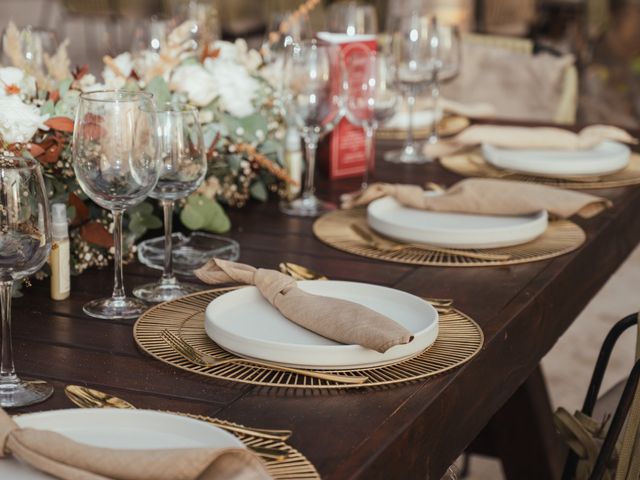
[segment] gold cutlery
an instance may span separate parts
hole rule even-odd
[[[404,250],[411,248],[415,248],[470,258],[493,261],[491,260],[499,261],[511,259],[510,255],[479,252],[464,251],[460,250],[433,246],[425,244],[414,243],[398,244],[383,238],[371,231],[368,227],[356,223],[352,223],[350,227],[355,234],[368,245],[378,250],[392,252]]]
[[[70,401],[81,408],[102,408],[135,409],[136,407],[127,401],[100,391],[76,385],[69,385],[65,387],[65,394]],[[244,428],[236,425],[229,424],[211,419],[208,422],[227,431],[262,438],[280,441],[284,442],[291,436],[292,432],[288,430],[269,430]],[[284,460],[288,455],[287,450],[276,448],[248,446],[256,454],[263,457],[279,461]],[[182,415],[188,415],[178,412],[167,412]]]
[[[287,274],[297,280],[328,280],[328,277],[325,276],[306,267],[290,262],[281,262],[279,265],[279,269],[281,273]],[[440,313],[450,313],[453,309],[453,299],[449,299],[422,297],[427,301],[433,305]]]
[[[369,378],[365,376],[348,376],[308,370],[285,366],[273,363],[250,359],[240,358],[221,359],[198,351],[184,340],[166,329],[161,332],[161,338],[179,354],[186,359],[194,364],[209,367],[223,365],[231,363],[243,363],[272,369],[285,372],[290,372],[309,377],[338,383],[351,384],[363,384],[369,381]]]

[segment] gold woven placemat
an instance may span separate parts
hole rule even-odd
[[[365,375],[371,379],[368,383],[356,385],[328,381],[241,362],[211,367],[196,366],[180,356],[160,338],[161,330],[167,329],[179,335],[199,351],[223,358],[239,358],[224,350],[209,338],[204,330],[204,310],[213,299],[233,289],[225,288],[197,293],[153,307],[139,318],[134,327],[134,338],[141,349],[162,362],[190,372],[219,379],[270,387],[325,389],[360,388],[396,384],[421,379],[448,371],[470,360],[482,347],[484,338],[481,328],[469,317],[456,310],[439,316],[439,333],[436,342],[428,349],[414,357],[391,365],[360,369],[331,371],[331,373],[347,376]]]
[[[503,260],[492,260],[464,257],[465,250],[458,250],[462,253],[457,255],[413,247],[392,251],[378,249],[367,244],[352,230],[351,225],[356,223],[366,227],[366,209],[360,208],[351,210],[338,210],[328,213],[317,219],[313,226],[314,234],[323,242],[342,251],[370,258],[400,263],[429,266],[466,267],[500,266],[526,263],[548,259],[568,253],[580,247],[586,239],[584,231],[576,224],[567,220],[551,221],[544,234],[529,243],[514,246],[477,250],[468,250],[468,252],[478,252],[507,255],[511,258]],[[395,245],[403,244],[388,240]]]
[[[303,480],[320,479],[320,476],[314,466],[303,454],[286,443],[278,440],[264,438],[236,432],[230,432],[238,438],[244,444],[250,447],[258,447],[280,449],[287,452],[287,457],[281,460],[275,459],[261,458],[266,469],[275,480],[284,480],[299,479]],[[181,413],[178,414],[202,421],[227,424],[233,426],[238,426],[238,424],[200,415]]]
[[[543,177],[506,171],[493,166],[486,162],[478,149],[464,154],[447,156],[440,159],[441,165],[448,170],[466,177],[498,178],[535,183],[556,187],[575,189],[598,189],[622,187],[640,184],[640,154],[633,153],[630,158],[629,165],[624,169],[616,173],[594,179],[585,178],[572,180],[559,178]]]
[[[454,115],[447,115],[439,122],[437,127],[438,135],[442,137],[452,136],[460,132],[470,125],[470,120],[464,116]],[[397,129],[381,127],[376,132],[376,138],[383,140],[405,140],[407,137],[407,129]],[[428,138],[431,132],[431,125],[415,128],[413,133],[415,138]]]

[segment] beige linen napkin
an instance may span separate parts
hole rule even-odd
[[[463,149],[476,146],[485,143],[496,147],[510,149],[531,149],[570,150],[589,149],[594,147],[605,140],[610,140],[632,144],[638,143],[637,139],[633,137],[624,130],[616,127],[604,125],[594,125],[583,128],[578,134],[564,129],[552,127],[527,127],[488,125],[472,125],[457,135],[449,139],[440,140],[437,144],[425,145],[425,152],[432,156],[439,156],[451,154]]]
[[[147,450],[120,450],[94,447],[78,443],[58,433],[30,428],[20,428],[4,410],[0,409],[0,459],[11,455],[39,470],[64,480],[226,480],[230,479],[245,480],[262,480],[271,478],[258,458],[246,449],[236,448],[210,448]]]
[[[303,327],[318,334],[344,344],[357,344],[383,353],[395,345],[408,343],[414,338],[407,329],[387,317],[359,304],[339,299],[310,294],[298,288],[297,283],[293,278],[274,270],[258,269],[248,265],[216,259],[212,259],[204,266],[194,272],[199,279],[208,284],[238,283],[256,286],[265,299],[281,312],[286,318]]]
[[[342,208],[350,208],[365,205],[381,197],[391,196],[397,199],[402,205],[412,208],[442,212],[468,213],[486,215],[528,215],[544,210],[557,217],[567,218],[577,214],[585,218],[590,218],[612,204],[609,200],[588,194],[529,183],[503,180],[473,178],[460,181],[440,195],[434,196],[425,196],[425,192],[421,187],[414,185],[406,185],[375,183],[359,194],[346,194],[341,197]]]

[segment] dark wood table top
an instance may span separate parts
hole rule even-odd
[[[487,343],[474,360],[451,372],[425,381],[385,388],[339,391],[311,391],[264,388],[209,379],[182,371],[145,356],[137,348],[132,335],[133,321],[112,321],[89,318],[82,313],[83,302],[111,293],[112,270],[90,271],[72,280],[72,297],[59,303],[49,300],[47,282],[37,282],[14,302],[14,345],[18,374],[52,380],[57,390],[49,401],[21,411],[35,411],[71,407],[62,390],[69,383],[86,384],[118,395],[141,407],[170,409],[215,416],[251,426],[293,429],[291,444],[313,461],[323,478],[437,478],[526,379],[564,331],[640,240],[640,188],[624,188],[596,191],[614,201],[614,207],[590,220],[575,220],[587,231],[587,241],[578,251],[552,260],[508,267],[469,269],[421,267],[375,261],[341,252],[320,243],[311,232],[312,220],[281,216],[275,203],[253,205],[232,213],[233,229],[230,235],[241,243],[241,261],[274,269],[280,261],[297,262],[322,272],[332,278],[381,284],[425,296],[454,298],[456,306],[476,320],[484,330]],[[378,161],[378,177],[387,181],[422,183],[429,181],[450,184],[459,178],[436,165],[402,166]],[[126,284],[129,289],[158,276],[158,272],[134,263],[126,268]],[[321,180],[320,197],[336,200],[339,193],[357,188],[358,179],[331,183]]]

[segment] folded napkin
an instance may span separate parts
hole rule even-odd
[[[436,117],[438,121],[442,118],[444,112],[470,118],[490,118],[495,116],[495,110],[491,104],[485,103],[463,103],[441,97],[438,101],[438,109]],[[422,128],[429,127],[433,120],[433,112],[430,99],[418,99],[414,110],[413,123],[414,128]],[[385,130],[398,129],[407,129],[409,124],[409,116],[407,108],[403,107],[387,122],[380,127]]]
[[[231,479],[246,480],[261,480],[271,478],[259,459],[247,449],[235,448],[210,448],[147,450],[119,450],[95,447],[75,442],[58,433],[30,428],[20,428],[4,410],[0,409],[0,458],[11,455],[39,470],[64,480],[223,480]]]
[[[528,215],[544,210],[557,217],[567,218],[577,214],[585,218],[590,218],[612,204],[609,200],[588,194],[529,183],[494,179],[471,178],[460,181],[448,189],[442,195],[425,196],[425,192],[420,186],[378,183],[373,184],[361,193],[342,195],[341,200],[342,209],[365,205],[381,197],[392,196],[403,205],[411,208],[442,212],[466,213],[486,215]]]
[[[387,317],[361,305],[344,300],[316,295],[305,292],[297,287],[297,282],[289,276],[274,270],[258,269],[248,265],[216,259],[212,259],[204,266],[194,272],[199,279],[208,284],[238,283],[256,286],[265,299],[281,312],[286,318],[303,327],[327,338],[346,344],[357,344],[383,353],[393,346],[410,342],[414,338],[407,329]]]
[[[564,129],[552,127],[525,127],[490,125],[472,125],[452,138],[442,140],[435,144],[425,146],[426,154],[433,156],[440,156],[454,153],[465,148],[476,146],[484,143],[500,148],[515,149],[577,150],[593,148],[606,139],[631,144],[639,143],[637,139],[633,137],[624,130],[616,127],[603,125],[594,125],[583,128],[578,134]]]

